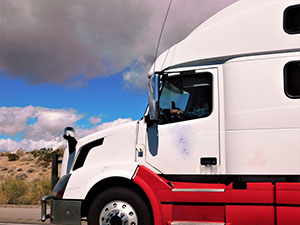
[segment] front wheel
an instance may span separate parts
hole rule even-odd
[[[102,192],[96,197],[91,206],[88,213],[88,224],[91,225],[152,225],[152,221],[150,211],[147,205],[143,199],[137,193],[132,190],[128,188],[122,187],[115,187],[110,189],[109,189]]]

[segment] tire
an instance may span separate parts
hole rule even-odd
[[[115,187],[106,190],[100,193],[95,199],[92,203],[88,213],[88,217],[87,217],[89,225],[153,225],[152,218],[149,208],[143,199],[137,193],[130,189],[125,187]]]

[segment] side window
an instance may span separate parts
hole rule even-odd
[[[164,79],[159,101],[160,110],[160,114],[158,123],[163,124],[182,121],[187,120],[200,118],[209,116],[212,111],[212,73],[194,73],[192,74],[184,74],[177,76],[171,76]]]
[[[289,34],[300,34],[300,4],[298,5],[291,6],[286,9],[284,13],[284,20],[283,24],[285,32],[286,32]]]
[[[284,86],[286,95],[291,98],[300,98],[300,61],[293,61],[287,63],[284,68]]]

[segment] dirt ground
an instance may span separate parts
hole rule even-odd
[[[30,182],[31,181],[35,179],[42,178],[50,178],[51,174],[51,167],[50,165],[46,167],[40,164],[38,160],[38,159],[31,158],[31,159],[25,155],[25,156],[20,159],[16,161],[8,161],[8,157],[6,156],[0,156],[0,181],[5,179],[5,178],[10,176],[11,177],[15,178],[18,176],[22,179],[23,179]]]
[[[1,187],[1,183],[8,177],[16,178],[24,181],[29,183],[30,182],[37,179],[50,179],[51,175],[51,166],[50,164],[47,166],[41,163],[38,159],[31,156],[26,156],[30,154],[26,154],[19,159],[15,161],[8,161],[8,156],[0,156],[0,189]],[[2,205],[0,204],[0,223],[7,224],[11,224],[15,223],[20,224],[49,224],[49,221],[44,223],[40,222],[41,210],[39,205]],[[1,203],[1,198],[0,202]]]

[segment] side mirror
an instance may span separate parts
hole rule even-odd
[[[68,142],[69,148],[69,155],[71,155],[74,151],[75,153],[77,141],[75,138],[75,129],[72,127],[66,127],[64,130],[64,135],[63,133],[64,140],[65,138]]]
[[[64,132],[63,137],[67,140],[72,139],[70,138],[75,138],[75,129],[72,127],[66,127],[64,130]]]
[[[158,119],[159,111],[159,74],[153,74],[150,78],[148,86],[148,91],[149,109],[149,114],[150,120],[156,120]]]

